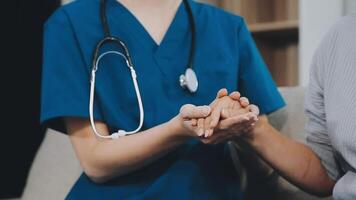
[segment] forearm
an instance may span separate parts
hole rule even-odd
[[[83,156],[82,163],[83,168],[90,178],[96,182],[103,182],[114,177],[120,176],[141,168],[163,156],[173,149],[188,140],[184,136],[179,136],[182,129],[177,122],[172,122],[176,119],[172,119],[171,121],[133,135],[122,137],[116,140],[98,140],[94,138],[94,140],[87,153]],[[78,144],[73,146],[79,146]]]
[[[281,134],[270,125],[267,122],[266,124],[257,128],[253,132],[253,137],[246,141],[254,148],[259,155],[283,176],[288,180],[305,190],[320,196],[326,196],[331,194],[334,183],[327,174],[319,159],[311,149],[303,144],[295,141]]]

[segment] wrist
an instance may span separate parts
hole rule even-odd
[[[173,118],[167,123],[168,127],[167,127],[170,131],[171,129],[171,136],[176,139],[179,138],[183,139],[187,139],[188,137],[186,135],[188,130],[184,127],[182,122],[179,116],[177,116]]]
[[[264,142],[265,138],[271,131],[272,126],[269,123],[267,119],[267,117],[262,117],[256,124],[248,135],[244,138],[247,143],[251,146],[255,148],[258,148]]]

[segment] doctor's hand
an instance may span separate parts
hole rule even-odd
[[[179,114],[173,119],[174,123],[178,126],[181,131],[180,132],[181,135],[191,137],[198,137],[202,135],[203,135],[204,131],[203,129],[199,129],[199,127],[195,124],[193,119],[203,119],[209,116],[211,112],[211,108],[208,106],[197,106],[190,104],[186,104],[181,107]]]
[[[210,136],[206,138],[200,138],[201,141],[205,144],[216,144],[236,139],[245,137],[248,138],[253,129],[253,128],[258,120],[255,113],[249,112],[248,113],[220,120],[217,127],[214,130],[213,135]]]

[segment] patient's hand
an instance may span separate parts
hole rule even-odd
[[[192,120],[192,124],[197,126],[199,130],[204,130],[204,137],[208,138],[217,132],[224,135],[228,134],[230,135],[249,131],[257,120],[259,112],[257,107],[249,104],[248,99],[240,96],[239,92],[234,92],[229,95],[229,97],[226,89],[223,89],[218,92],[217,97],[210,105],[211,109],[211,115],[205,118],[201,118],[196,120]]]

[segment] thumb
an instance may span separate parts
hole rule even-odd
[[[183,119],[203,118],[204,118],[210,115],[211,111],[211,108],[208,106],[195,106],[191,104],[185,104],[187,105],[183,105],[180,110],[180,114]]]

